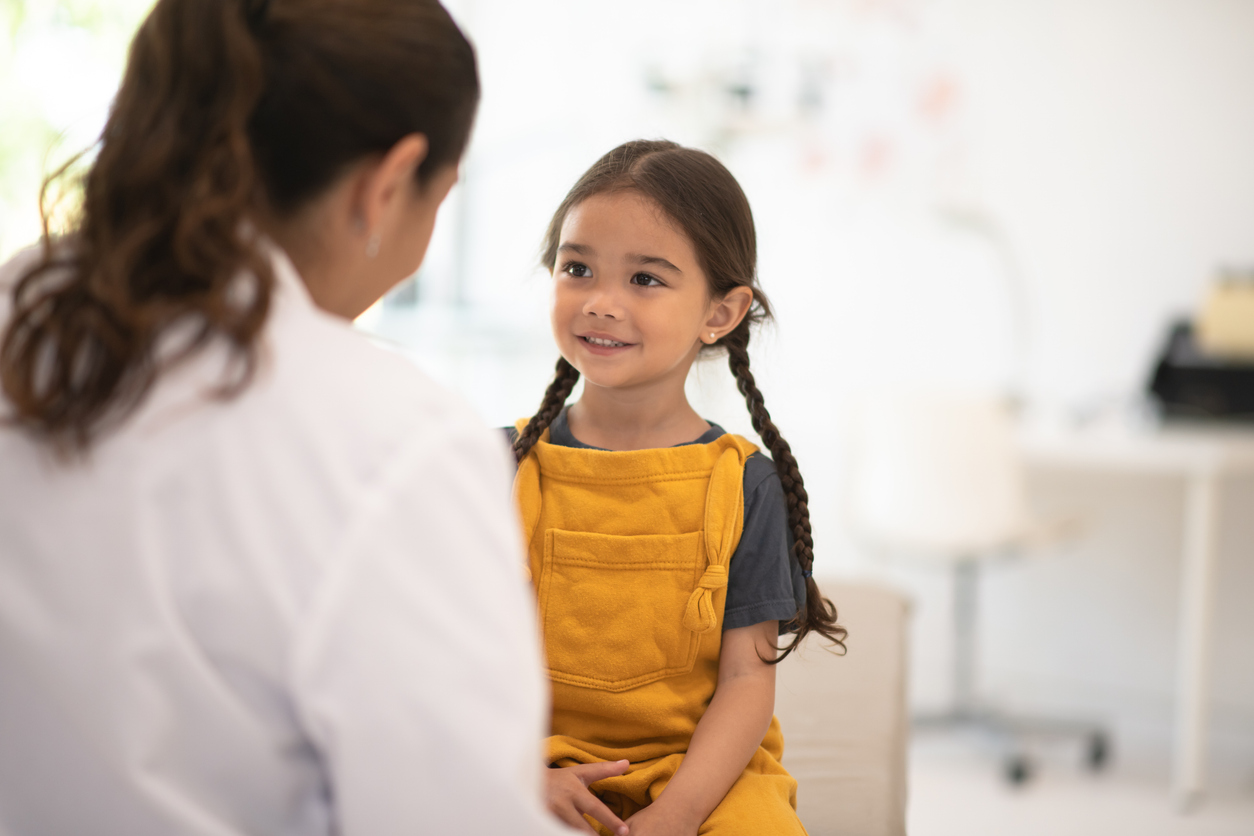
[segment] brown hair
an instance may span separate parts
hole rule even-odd
[[[354,161],[385,152],[408,133],[425,133],[430,149],[417,174],[420,186],[433,171],[458,161],[467,143],[480,91],[473,49],[444,9],[434,0],[159,0],[132,40],[126,71],[99,143],[98,155],[84,178],[80,215],[66,241],[53,241],[46,201],[50,183],[67,176],[68,164],[48,178],[41,200],[44,222],[42,258],[14,287],[12,317],[0,343],[0,383],[15,412],[9,419],[65,452],[83,452],[106,426],[125,417],[140,403],[162,371],[215,339],[224,339],[238,362],[220,390],[224,397],[242,390],[255,369],[258,339],[270,306],[274,276],[246,222],[258,209],[287,218],[332,184]],[[192,338],[170,357],[162,344],[172,328],[190,324]],[[241,267],[251,272],[252,285],[240,287]]]
[[[806,578],[806,604],[791,622],[797,634],[776,661],[786,658],[809,632],[818,632],[843,649],[847,631],[836,623],[836,609],[830,600],[822,597],[812,577],[813,550],[807,493],[792,450],[773,422],[749,367],[748,348],[752,326],[772,317],[769,301],[756,282],[756,234],[749,202],[732,174],[713,156],[669,141],[640,141],[624,143],[599,159],[572,188],[555,213],[547,230],[541,260],[550,273],[555,268],[562,226],[570,210],[593,195],[619,191],[635,191],[651,200],[682,228],[693,245],[708,282],[710,295],[717,300],[736,287],[751,287],[754,299],[748,314],[735,329],[704,350],[726,349],[730,368],[747,405],[753,426],[774,460],[786,497],[793,552]],[[514,441],[516,459],[521,462],[561,410],[579,378],[579,372],[562,357],[539,410]]]

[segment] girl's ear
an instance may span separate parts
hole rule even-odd
[[[736,328],[748,313],[754,298],[752,288],[745,286],[738,286],[729,291],[723,298],[712,302],[710,312],[705,325],[705,330],[716,335],[710,342],[716,341]]]

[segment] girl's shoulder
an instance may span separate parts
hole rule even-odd
[[[782,494],[782,485],[774,461],[761,450],[753,453],[746,459],[744,473],[744,492],[746,497],[771,485],[779,486]]]

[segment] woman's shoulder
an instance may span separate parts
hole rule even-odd
[[[312,309],[301,316],[276,316],[271,336],[275,347],[270,391],[265,393],[264,369],[258,380],[264,400],[295,426],[311,426],[330,441],[340,439],[357,447],[370,438],[385,446],[419,436],[455,433],[462,427],[482,427],[482,423],[462,397],[434,380],[407,357],[377,344],[351,325]]]
[[[21,249],[0,266],[0,323],[6,323],[11,309],[13,292],[20,281],[43,261],[46,249],[42,243],[36,243]]]
[[[173,448],[183,449],[177,439],[199,438],[202,445],[218,445],[225,449],[258,451],[256,465],[303,470],[320,478],[348,479],[361,487],[374,482],[406,451],[425,444],[440,445],[461,437],[488,433],[465,399],[433,380],[408,358],[375,344],[348,322],[316,309],[301,288],[279,283],[259,344],[256,367],[237,395],[215,406],[209,396],[232,362],[230,351],[223,345],[213,345],[162,377],[130,432],[168,435]]]
[[[43,257],[43,248],[41,244],[33,244],[18,251],[0,266],[0,286],[6,293],[10,292],[23,275],[40,262]]]

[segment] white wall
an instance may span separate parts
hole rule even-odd
[[[1254,5],[1247,2],[991,2],[964,0],[951,4],[962,21],[955,44],[970,86],[973,147],[985,203],[1005,227],[1026,272],[1031,314],[1029,392],[1040,402],[1074,405],[1139,389],[1167,318],[1195,307],[1207,280],[1219,264],[1254,262]],[[1046,559],[997,569],[986,584],[987,687],[1013,704],[1103,717],[1115,727],[1125,752],[1162,765],[1170,742],[1183,486],[1168,479],[1041,473],[1031,485],[1040,508],[1079,512],[1090,520],[1084,539]],[[1231,483],[1224,506],[1214,672],[1213,762],[1227,780],[1254,781],[1254,507],[1254,480]],[[921,702],[943,695],[941,631],[946,629],[943,585],[932,584],[920,610],[916,694]]]
[[[1240,0],[1004,2],[957,0],[952,5],[964,24],[957,51],[970,83],[974,150],[987,203],[1006,226],[1029,272],[1033,312],[1032,388],[1040,395],[1072,398],[1139,385],[1165,317],[1192,308],[1217,264],[1254,262],[1254,4]]]

